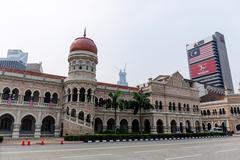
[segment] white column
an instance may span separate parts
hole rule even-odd
[[[35,129],[34,138],[39,138],[41,133],[40,134],[41,128],[41,124],[35,124]]]
[[[13,131],[12,136],[12,138],[19,138],[19,133],[21,125],[22,124],[16,123],[14,123]]]

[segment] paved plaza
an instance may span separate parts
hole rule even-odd
[[[240,144],[240,137],[225,137],[223,138],[195,139],[181,140],[177,140],[138,142],[112,142],[102,143],[104,142],[96,143],[68,144],[61,145],[59,144],[37,145],[26,146],[16,145],[0,145],[0,159],[3,160],[57,160],[55,159],[64,160],[114,160],[174,160],[182,159],[191,160],[239,160]]]

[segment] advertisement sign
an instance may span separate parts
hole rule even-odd
[[[190,72],[191,78],[195,78],[206,75],[214,73],[218,72],[217,71],[216,63],[214,59],[213,58],[211,59],[197,63],[197,64],[190,65]]]

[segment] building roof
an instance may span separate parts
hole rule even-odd
[[[131,90],[137,91],[140,90],[136,87],[133,87],[125,86],[114,84],[102,82],[97,82],[97,85],[102,86],[110,87],[118,89],[122,89]]]
[[[48,78],[57,79],[63,80],[67,77],[61,76],[50,74],[43,73],[31,71],[23,70],[8,68],[0,68],[0,71],[7,72],[17,73],[22,74],[34,76],[36,76]]]

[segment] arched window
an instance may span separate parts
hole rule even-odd
[[[2,99],[4,100],[8,100],[10,97],[10,89],[7,87],[3,89]]]
[[[189,104],[187,104],[187,111],[189,112],[190,111]]]
[[[173,101],[173,105],[172,108],[174,112],[176,109],[175,103]]]
[[[240,111],[238,106],[237,109],[237,113],[240,114]]]
[[[100,97],[99,102],[99,107],[103,107],[105,103],[102,97],[101,99]]]
[[[91,115],[89,113],[86,118],[86,122],[90,123],[91,121]]]
[[[51,95],[50,92],[46,92],[45,95],[44,99],[44,103],[50,103],[51,99]]]
[[[58,94],[57,93],[53,93],[52,98],[52,103],[57,104],[58,102]]]
[[[86,89],[82,88],[80,90],[80,97],[79,97],[81,102],[85,102],[85,90]]]
[[[158,101],[156,99],[155,104],[155,109],[158,109]]]
[[[226,109],[222,108],[222,113],[225,114],[226,114],[225,110]]]
[[[222,113],[222,109],[220,107],[219,112],[220,116]]]
[[[12,90],[12,97],[11,95],[12,99],[13,100],[17,101],[19,96],[19,90],[16,88]]]
[[[162,105],[162,101],[159,101],[159,108],[161,111],[163,106]]]
[[[172,104],[173,103],[169,102],[169,111],[173,110],[172,109]]]
[[[182,108],[181,107],[181,103],[178,103],[178,109],[180,112]]]
[[[77,88],[73,88],[72,94],[73,92],[72,97],[73,95],[72,100],[74,102],[76,102],[78,97],[78,95],[77,91],[78,93]]]
[[[237,114],[237,110],[235,106],[234,109],[234,114]]]
[[[29,90],[27,90],[26,92],[25,90],[24,101],[30,101],[31,100],[31,96],[32,92]]]
[[[77,110],[73,109],[71,111],[71,117],[76,117],[76,111]]]
[[[72,101],[71,100],[71,91],[72,90],[68,89],[67,94],[68,98],[68,102]]]
[[[92,91],[93,90],[89,89],[87,91],[87,102],[91,102],[91,97]]]
[[[232,106],[231,108],[231,112],[233,115],[234,112]]]
[[[204,116],[208,115],[207,114],[206,110],[204,110],[203,113]]]
[[[98,107],[99,104],[98,99],[99,98],[95,97],[95,107]]]
[[[211,115],[210,110],[207,110],[207,115]]]
[[[82,110],[80,113],[79,111],[78,118],[79,119],[83,121],[84,121],[84,112]]]
[[[39,91],[34,91],[33,94],[33,102],[39,102]]]
[[[67,107],[66,110],[67,115],[70,115],[69,111],[69,107]]]

